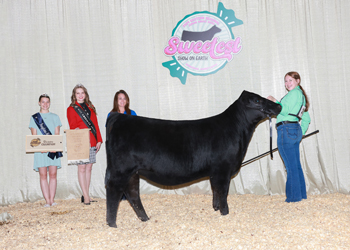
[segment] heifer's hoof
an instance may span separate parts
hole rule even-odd
[[[107,223],[109,227],[117,228],[117,227],[116,223]]]
[[[222,210],[220,211],[221,215],[225,215],[229,214],[229,213],[228,209],[224,209],[226,210]]]
[[[145,222],[146,221],[150,220],[149,219],[148,217],[139,217],[140,220]]]

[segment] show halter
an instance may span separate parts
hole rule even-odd
[[[272,160],[273,160],[273,156],[272,143],[272,122],[271,117],[268,113],[267,115],[269,119],[270,135],[270,155]],[[260,110],[265,113],[266,103],[265,104]]]

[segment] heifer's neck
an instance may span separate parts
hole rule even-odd
[[[242,155],[242,161],[248,147],[250,141],[257,125],[263,119],[263,115],[257,110],[250,109],[248,108],[238,101],[235,101],[223,114],[228,118],[230,126],[233,130],[232,132],[233,140],[234,141],[238,140],[235,138],[238,134],[239,136],[240,151]]]
[[[232,104],[224,113],[229,119],[231,124],[238,124],[240,125],[236,128],[242,131],[239,132],[248,132],[248,134],[252,134],[253,133],[255,128],[261,120],[265,119],[263,115],[259,110],[255,110],[247,107],[237,100],[237,101]]]

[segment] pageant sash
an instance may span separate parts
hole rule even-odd
[[[78,105],[74,104],[73,107],[75,111],[76,111],[79,116],[83,121],[88,128],[90,128],[92,133],[96,139],[97,142],[97,132],[95,127],[86,111],[82,108],[81,109]]]
[[[32,116],[34,120],[34,121],[43,135],[52,135],[52,134],[43,120],[39,112]],[[62,152],[57,152],[55,153],[49,152],[47,156],[53,160],[55,159],[55,156],[57,159],[63,156]]]

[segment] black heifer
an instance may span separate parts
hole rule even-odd
[[[107,122],[107,140],[106,144],[107,158],[107,167],[105,180],[107,197],[107,222],[109,226],[116,227],[116,217],[120,199],[124,193],[139,218],[144,222],[149,219],[142,205],[139,194],[139,174],[154,182],[164,185],[178,185],[209,176],[213,195],[213,210],[220,210],[221,214],[225,215],[229,213],[227,198],[231,177],[238,173],[249,143],[257,124],[269,115],[277,115],[282,107],[254,93],[243,91],[240,97],[227,109],[221,114],[208,118],[189,121],[174,121],[154,119],[113,113]]]

